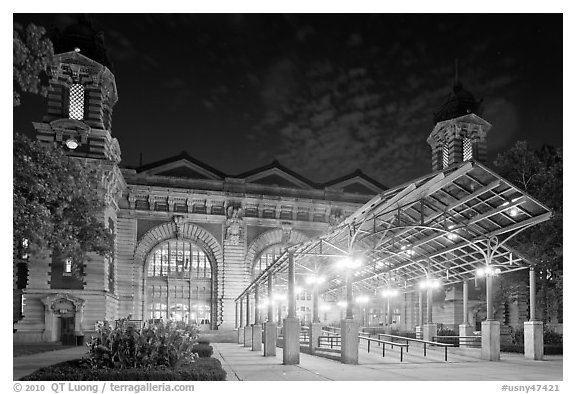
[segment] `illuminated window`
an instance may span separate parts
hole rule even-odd
[[[268,266],[272,264],[277,257],[281,255],[281,246],[272,246],[265,250],[259,256],[254,263],[253,270],[253,275],[256,276],[266,269]]]
[[[69,119],[84,120],[84,87],[79,84],[72,84],[70,88],[69,95]]]
[[[449,151],[448,144],[444,142],[442,154],[443,164],[443,168],[447,168],[449,165]]]
[[[163,243],[152,253],[148,256],[148,277],[160,277],[202,279],[210,279],[212,273],[210,260],[202,250],[190,242],[184,241],[171,240]]]
[[[72,259],[69,257],[65,259],[64,269],[64,273],[67,274],[71,274],[72,270]]]
[[[471,160],[472,158],[472,142],[470,138],[466,137],[464,137],[463,142],[463,161]]]

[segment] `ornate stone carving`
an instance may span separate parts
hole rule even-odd
[[[281,241],[284,245],[285,244],[289,243],[293,226],[291,222],[282,222],[281,226],[282,232],[282,237]]]
[[[343,212],[341,208],[332,208],[328,219],[330,226],[334,227],[341,223],[344,219],[344,217]]]
[[[60,313],[61,307],[68,305],[73,306],[75,312],[79,312],[82,311],[85,303],[84,299],[79,298],[67,293],[56,293],[58,294],[53,294],[41,299],[44,304],[46,309],[56,313]],[[72,312],[71,310],[67,312]]]
[[[240,203],[228,203],[226,210],[226,226],[225,239],[232,243],[234,245],[239,245],[242,233],[243,221],[243,210]]]
[[[183,239],[185,221],[185,217],[183,216],[177,215],[173,215],[173,220],[176,226],[176,233],[177,239]]]

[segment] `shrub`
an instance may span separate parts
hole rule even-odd
[[[162,366],[176,368],[184,363],[193,361],[194,355],[192,348],[197,337],[197,329],[193,326],[173,322],[153,324],[147,324],[144,328],[139,329],[130,324],[127,319],[121,319],[113,329],[106,323],[97,328],[96,336],[91,338],[87,344],[89,354],[87,360],[88,365],[93,368],[114,368],[118,369],[137,368],[149,368]]]
[[[563,338],[562,334],[557,333],[554,331],[546,327],[544,327],[543,339],[545,345],[560,345],[560,347],[563,343]]]
[[[437,335],[438,337],[445,336],[457,336],[459,335],[454,332],[454,330],[441,326],[438,330]],[[459,339],[457,338],[443,338],[442,340],[438,339],[438,342],[450,344],[452,344],[456,346],[459,346]]]
[[[87,380],[92,381],[221,381],[226,379],[226,373],[222,368],[219,360],[211,358],[206,358],[201,361],[189,364],[177,369],[172,369],[164,367],[159,367],[155,369],[138,368],[116,369],[94,369],[86,368],[86,364],[84,360],[72,360],[46,367],[22,378],[21,380],[34,381],[83,381]]]
[[[562,346],[563,342],[563,335],[559,334],[545,326],[544,325],[543,340],[545,345]],[[513,344],[518,345],[523,345],[524,341],[524,331],[523,327],[516,329],[514,329],[512,335],[513,339],[512,340]]]
[[[198,342],[200,343],[195,344],[192,349],[192,352],[197,354],[199,358],[207,358],[212,356],[213,352],[213,347],[208,344]]]

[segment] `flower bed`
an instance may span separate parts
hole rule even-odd
[[[22,378],[21,380],[32,381],[145,381],[221,381],[226,380],[226,373],[222,368],[219,360],[212,358],[205,358],[177,369],[172,369],[165,367],[159,367],[155,369],[141,368],[113,369],[90,369],[85,360],[74,360],[64,362],[43,368],[33,373]]]
[[[164,380],[225,380],[227,374],[222,368],[220,361],[210,357],[214,351],[207,341],[198,342],[198,330],[196,326],[173,322],[148,324],[142,328],[137,328],[126,319],[120,319],[113,329],[107,322],[98,327],[96,335],[91,338],[87,344],[89,355],[83,359],[64,362],[43,368],[27,376],[22,380],[147,380],[151,381]]]

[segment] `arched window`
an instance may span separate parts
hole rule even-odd
[[[163,277],[180,278],[203,279],[210,279],[212,275],[210,261],[204,252],[195,245],[190,242],[184,241],[172,240],[163,243],[150,254],[148,258],[148,277]]]
[[[162,319],[182,321],[189,323],[208,324],[212,321],[210,317],[213,306],[211,290],[212,286],[212,268],[210,259],[202,249],[192,242],[173,239],[163,242],[150,252],[146,261],[147,284],[146,288],[147,308],[147,319]]]
[[[69,119],[84,120],[84,89],[83,85],[79,84],[71,84],[69,92]]]
[[[281,245],[274,245],[265,249],[256,259],[253,266],[252,273],[253,277],[257,276],[263,271],[271,264],[272,264],[277,257],[281,255]]]

